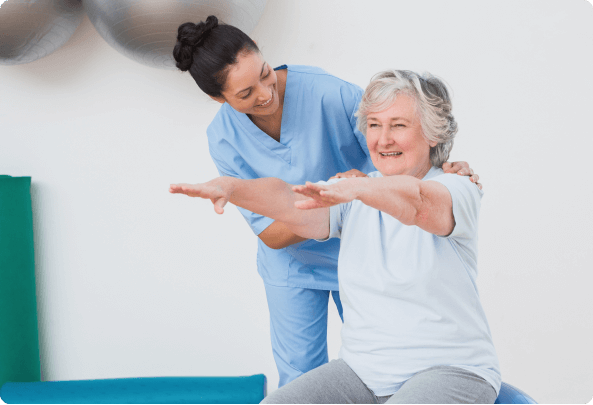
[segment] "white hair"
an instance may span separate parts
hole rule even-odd
[[[432,165],[439,168],[448,160],[458,128],[455,120],[451,112],[452,106],[449,93],[443,81],[428,73],[421,75],[411,71],[401,70],[387,70],[374,75],[366,89],[356,115],[358,119],[358,128],[366,137],[367,121],[367,115],[370,113],[383,111],[393,104],[398,94],[405,94],[413,98],[416,102],[416,111],[419,115],[423,134],[429,142],[437,142],[436,146],[430,148],[430,160]]]

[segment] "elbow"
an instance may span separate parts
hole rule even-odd
[[[282,242],[284,241],[279,238],[269,237],[261,237],[260,235],[260,240],[269,248],[276,250],[282,249],[287,246]]]
[[[431,198],[430,188],[435,186],[426,182],[420,186],[419,193],[419,203],[415,208],[413,224],[430,233],[440,236],[447,236],[451,234],[455,226],[455,222],[452,207],[450,200],[445,200],[434,197],[434,191]]]
[[[286,245],[276,241],[263,240],[262,238],[262,242],[269,248],[275,250],[279,250],[289,246],[287,243]]]

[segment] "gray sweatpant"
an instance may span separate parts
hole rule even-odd
[[[416,374],[406,381],[393,396],[378,397],[369,389],[343,360],[339,358],[308,372],[267,396],[261,403],[280,404],[308,403],[327,404],[344,404],[349,403],[372,404],[394,403],[423,404],[474,403],[493,404],[497,397],[495,389],[485,380],[475,374],[457,367],[445,366],[432,367]]]

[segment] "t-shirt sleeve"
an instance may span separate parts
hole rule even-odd
[[[483,191],[478,188],[475,184],[471,182],[467,176],[462,176],[455,174],[442,174],[431,179],[428,181],[436,181],[444,185],[448,190],[451,196],[453,213],[455,224],[453,231],[445,237],[461,241],[475,238],[478,230],[478,222],[481,203],[481,199],[483,195]]]
[[[241,207],[236,207],[243,216],[254,233],[257,236],[275,221],[273,219],[254,213]],[[209,143],[209,151],[213,161],[220,175],[237,178],[241,178],[236,172],[232,170],[224,160],[218,156]]]
[[[335,205],[330,207],[330,213],[329,220],[330,224],[330,229],[328,237],[324,239],[316,239],[317,241],[322,242],[326,241],[332,238],[341,238],[342,227],[344,220],[348,213],[350,209],[352,202],[348,202],[350,203],[346,203]],[[346,179],[342,178],[338,179],[331,179],[328,181],[320,181],[315,184],[319,184],[330,185]]]

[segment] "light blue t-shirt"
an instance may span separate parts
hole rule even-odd
[[[288,68],[281,128],[280,142],[276,141],[258,128],[246,114],[239,113],[227,104],[223,104],[207,131],[210,153],[221,175],[245,179],[268,177],[277,177],[291,184],[303,184],[307,181],[325,180],[339,172],[357,169],[365,173],[375,170],[369,155],[364,135],[357,130],[355,114],[363,92],[361,88],[331,75],[319,68],[304,66],[283,66],[277,69]],[[270,249],[258,238],[258,271],[266,283],[273,285],[330,290],[337,290],[337,260],[340,243],[338,239],[325,243],[310,240],[278,250]],[[272,219],[238,208],[257,236],[272,223]]]
[[[339,355],[377,396],[392,395],[414,374],[429,367],[443,365],[460,367],[476,374],[488,381],[498,393],[501,383],[498,360],[485,314],[481,305],[476,284],[477,270],[477,241],[478,221],[482,191],[466,177],[455,174],[444,174],[442,170],[432,167],[424,178],[445,185],[451,194],[455,221],[454,231],[446,237],[440,237],[413,226],[405,226],[395,218],[357,200],[330,208],[330,238],[342,238],[338,268],[340,296],[343,307],[342,347]],[[381,177],[380,172],[372,172],[368,177]]]

